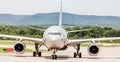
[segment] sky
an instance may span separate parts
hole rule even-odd
[[[63,0],[63,12],[65,12],[81,15],[98,15],[113,16],[120,16],[120,0]],[[46,13],[55,12],[59,12],[60,4],[60,0],[0,0],[0,14],[9,14],[24,15],[29,15],[39,13]]]

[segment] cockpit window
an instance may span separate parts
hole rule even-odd
[[[52,32],[48,33],[48,35],[61,35],[61,33],[59,32]]]

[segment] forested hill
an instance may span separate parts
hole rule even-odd
[[[59,15],[60,14],[56,12],[54,13],[40,13],[32,15],[20,15],[4,14],[0,14],[0,24],[2,25],[6,24],[4,25],[49,25],[58,24]],[[67,13],[63,13],[63,24],[69,26],[74,26],[78,25],[83,26],[94,25],[103,26],[107,26],[117,28],[119,28],[120,24],[120,17],[112,16],[103,16],[87,15],[79,15]]]
[[[120,37],[120,29],[114,29],[110,27],[99,27],[93,26],[95,27],[91,26],[86,26],[82,27],[69,27],[65,28],[66,31],[79,30],[88,29],[92,29],[89,31],[84,31],[80,32],[68,33],[68,39],[81,39],[86,38],[84,39],[97,38],[114,37]],[[29,37],[36,38],[43,38],[43,35],[44,31],[42,30],[37,30],[30,28],[26,26],[0,26],[0,34],[14,35],[19,36]],[[11,38],[4,38],[0,37],[0,40],[8,40]],[[37,27],[36,25],[37,28],[41,29],[45,29],[48,27]],[[115,42],[120,43],[120,41],[116,40],[114,41],[112,42]],[[33,27],[35,27],[34,25]]]

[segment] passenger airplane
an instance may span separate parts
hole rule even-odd
[[[0,37],[4,37],[9,38],[19,39],[19,41],[14,45],[14,49],[15,53],[20,54],[24,53],[26,48],[26,46],[23,42],[24,40],[31,41],[35,43],[35,50],[37,50],[33,52],[33,56],[37,56],[37,54],[40,58],[41,56],[41,52],[37,51],[39,50],[39,46],[45,45],[48,49],[49,50],[51,50],[53,54],[51,55],[51,59],[57,59],[56,51],[57,52],[59,50],[66,50],[69,45],[74,45],[74,46],[76,50],[76,52],[74,52],[74,58],[76,58],[78,56],[80,59],[82,56],[82,55],[80,51],[80,44],[83,43],[87,42],[91,42],[93,43],[89,46],[88,51],[89,55],[94,56],[96,56],[99,52],[99,46],[95,43],[96,41],[109,40],[115,40],[120,39],[120,37],[116,37],[104,38],[100,38],[84,39],[68,40],[67,38],[67,34],[68,32],[63,28],[62,27],[62,1],[59,2],[61,2],[60,9],[61,7],[60,12],[59,25],[57,26],[51,26],[45,30],[44,34],[43,35],[43,39],[35,38],[24,37],[18,36],[8,35],[0,34]],[[71,32],[75,32],[77,31],[73,31]]]

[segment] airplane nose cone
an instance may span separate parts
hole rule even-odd
[[[53,48],[57,48],[58,49],[63,47],[64,46],[64,42],[60,39],[62,38],[57,36],[54,36],[47,38],[46,42],[46,46],[51,49]]]
[[[51,36],[48,38],[52,41],[60,40],[62,38],[59,36]]]
[[[50,37],[51,41],[55,41],[60,39],[56,37],[52,37],[51,38]]]

